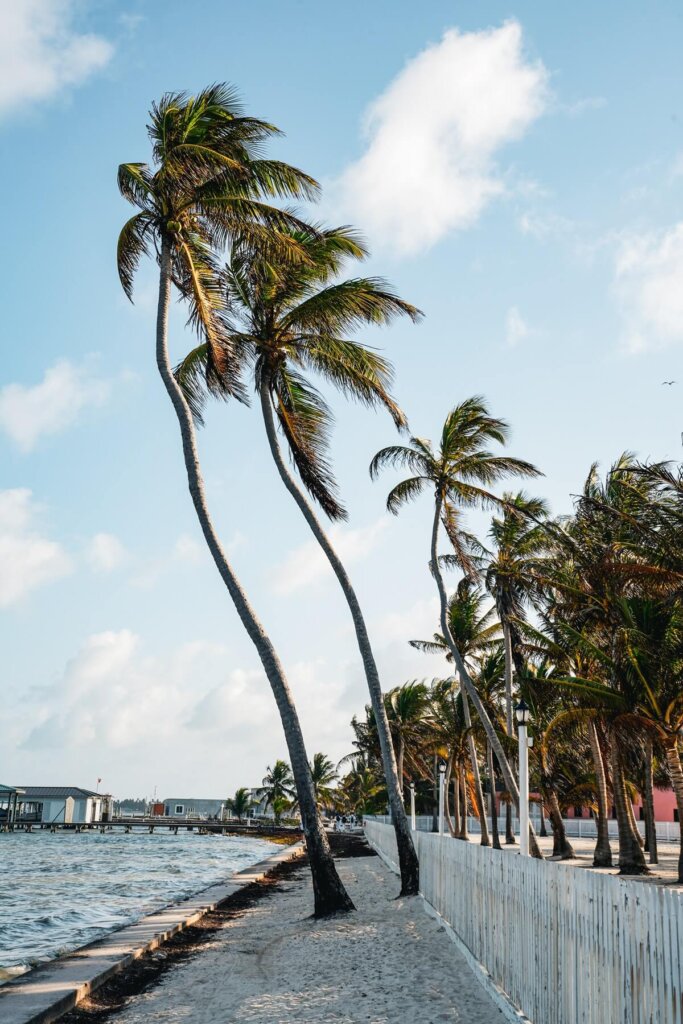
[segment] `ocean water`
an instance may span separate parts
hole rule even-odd
[[[164,830],[126,834],[117,829],[111,832],[66,832],[0,833],[0,984],[32,967],[88,943],[151,912],[190,895],[269,855],[278,848],[274,844],[253,837],[203,836],[188,831],[176,835]]]

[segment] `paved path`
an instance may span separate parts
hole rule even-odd
[[[634,879],[647,883],[677,885],[677,877],[679,849],[678,844],[659,842],[658,847],[659,864],[651,865],[645,852],[645,858],[651,873],[647,876],[628,876]],[[580,868],[593,869],[592,862],[595,845],[595,838],[568,836],[576,855],[576,859],[562,862]],[[613,856],[613,867],[609,869],[596,869],[603,873],[618,874],[618,841],[610,840]],[[552,853],[552,837],[538,838],[542,852],[549,858]],[[503,849],[511,853],[519,850],[518,845],[510,846],[503,845]],[[472,842],[478,842],[480,836],[472,836]]]
[[[318,922],[309,917],[311,904],[310,881],[305,867],[289,878],[271,898],[259,902],[240,918],[230,921],[211,944],[190,961],[170,969],[157,987],[136,998],[112,1019],[112,1024],[286,1024],[302,1022],[321,1024],[404,1024],[450,1022],[473,1024],[502,1024],[504,1018],[437,921],[427,915],[420,899],[396,899],[397,879],[376,856],[337,861],[340,873],[358,909],[356,913]]]

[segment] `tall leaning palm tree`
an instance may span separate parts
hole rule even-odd
[[[394,514],[429,487],[434,493],[434,509],[431,534],[430,567],[439,594],[441,634],[447,643],[464,690],[474,705],[496,757],[509,792],[519,808],[518,786],[502,745],[451,632],[448,620],[448,597],[440,565],[438,549],[440,531],[443,525],[457,555],[463,549],[460,519],[463,509],[481,507],[502,507],[503,501],[491,491],[490,487],[505,476],[538,476],[540,472],[530,463],[512,457],[490,453],[488,445],[493,441],[505,445],[509,430],[505,422],[490,415],[482,397],[475,396],[455,407],[446,418],[437,452],[429,441],[412,436],[408,446],[397,445],[382,449],[375,455],[370,467],[371,478],[375,478],[386,467],[407,467],[412,475],[395,486],[387,497],[387,509]],[[531,838],[535,853],[540,854],[532,831]]]
[[[218,254],[226,242],[237,234],[276,252],[286,248],[292,258],[306,259],[289,234],[298,221],[266,200],[276,197],[314,196],[318,189],[313,179],[285,163],[257,158],[259,147],[277,131],[272,125],[244,116],[233,91],[218,84],[191,98],[183,94],[167,94],[152,108],[148,133],[152,144],[153,164],[125,163],[119,166],[118,181],[121,193],[138,211],[125,223],[118,240],[118,268],[122,286],[132,301],[134,276],[143,255],[155,255],[160,270],[156,338],[156,364],[177,417],[190,493],[207,546],[244,626],[256,648],[278,705],[294,774],[312,875],[316,916],[352,909],[353,905],[338,876],[316,803],[300,722],[284,671],[270,639],[246,596],[211,521],[199,462],[192,411],[173,374],[168,351],[168,311],[174,285],[189,309],[190,321],[206,347],[209,378],[227,381],[236,398],[243,395],[238,356],[221,320],[226,301],[218,277]]]
[[[378,669],[360,603],[345,567],[306,495],[306,490],[331,520],[343,520],[347,515],[338,498],[327,454],[331,414],[322,396],[308,378],[311,373],[366,406],[386,408],[399,428],[405,425],[405,417],[390,395],[392,369],[384,357],[348,335],[361,326],[386,324],[401,314],[417,320],[420,312],[393,293],[382,279],[365,277],[337,280],[346,260],[363,258],[367,253],[356,233],[347,226],[317,231],[295,230],[291,234],[296,260],[285,251],[266,250],[247,235],[234,241],[225,274],[226,310],[222,320],[233,347],[253,367],[254,379],[270,450],[283,484],[294,500],[334,572],[349,607],[376,721],[392,818],[396,833],[403,896],[418,894],[419,866],[406,816]],[[207,391],[228,398],[235,392],[232,381],[213,372],[208,346],[204,343],[189,354],[175,372],[197,416]],[[284,459],[277,428],[282,435],[303,486],[298,483]]]

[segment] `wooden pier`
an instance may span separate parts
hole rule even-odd
[[[156,816],[152,817],[117,818],[106,822],[101,821],[86,823],[51,823],[20,820],[3,826],[0,830],[5,831],[32,833],[41,831],[60,832],[64,831],[79,833],[96,831],[104,834],[122,830],[126,834],[145,832],[166,831],[176,834],[183,831],[196,832],[200,835],[235,835],[263,837],[291,838],[293,842],[301,837],[301,829],[297,827],[283,826],[260,821],[250,824],[233,820],[224,821],[192,819],[178,819],[167,817]]]

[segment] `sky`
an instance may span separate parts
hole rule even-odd
[[[205,1],[191,9],[179,0],[28,0],[0,7],[0,178],[4,202],[0,273],[4,292],[0,381],[0,646],[2,656],[0,782],[95,786],[119,796],[223,797],[242,785],[255,785],[286,748],[270,689],[202,542],[187,493],[176,422],[154,366],[155,266],[141,268],[133,306],[121,292],[115,269],[115,238],[129,212],[116,187],[117,164],[148,159],[147,110],[164,93],[226,80],[237,86],[249,111],[284,130],[270,154],[302,167],[324,185],[316,219],[357,225],[372,248],[366,272],[383,276],[426,314],[421,324],[401,323],[360,336],[394,361],[397,396],[416,435],[435,438],[452,406],[477,393],[512,426],[510,453],[535,463],[545,475],[530,486],[565,513],[594,460],[605,467],[626,449],[655,460],[680,458],[683,324],[683,7],[675,0],[559,4],[390,0],[336,5],[303,0]],[[269,459],[257,408],[211,406],[199,443],[211,511],[238,574],[281,655],[298,705],[308,750],[338,759],[351,751],[350,719],[368,700],[347,608]],[[351,517],[332,532],[363,604],[384,688],[449,671],[441,659],[414,651],[406,641],[430,636],[437,627],[437,603],[427,567],[431,505],[426,497],[394,519],[384,509],[393,475],[371,484],[366,467],[377,449],[397,439],[388,415],[363,410],[334,394],[333,464]],[[173,307],[170,346],[178,358],[193,344],[180,306]],[[477,516],[470,523],[484,538],[487,520]]]

